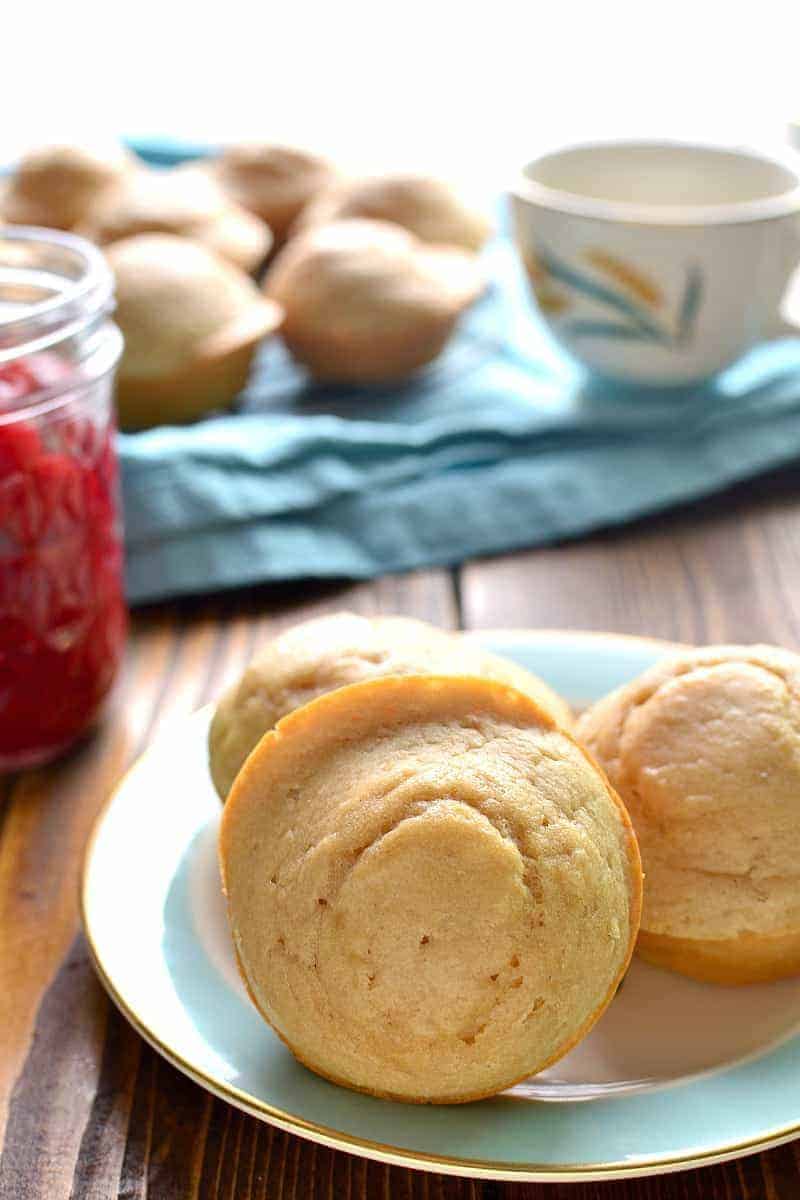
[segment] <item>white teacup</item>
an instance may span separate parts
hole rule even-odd
[[[786,286],[800,258],[800,168],[790,150],[784,160],[753,152],[677,143],[617,142],[582,145],[547,154],[528,165],[511,191],[515,235],[540,311],[556,339],[580,362],[601,374],[634,383],[665,386],[703,380],[730,364],[761,340],[800,330],[784,323],[780,311]]]

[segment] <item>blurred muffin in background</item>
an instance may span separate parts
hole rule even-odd
[[[120,145],[112,144],[105,146],[55,144],[34,148],[26,153],[9,179],[2,201],[2,215],[8,222],[69,230],[86,221],[136,169],[137,159]]]
[[[256,274],[265,262],[273,244],[273,237],[270,229],[264,222],[244,208],[232,202],[212,220],[187,231],[187,235],[193,237],[250,275]]]
[[[365,218],[391,222],[406,228],[422,241],[442,245],[450,245],[477,252],[488,238],[491,228],[487,215],[468,202],[453,185],[443,180],[425,175],[405,174],[384,174],[343,182],[327,190],[304,209],[297,222],[297,232],[345,218]]]
[[[246,274],[199,243],[175,235],[151,233],[121,240],[108,247],[106,254],[116,278],[116,320],[126,341],[117,377],[117,395],[120,425],[128,431],[158,424],[190,421],[216,408],[228,406],[245,384],[257,342],[280,325],[280,306],[262,296],[255,284]]]
[[[243,144],[227,147],[211,165],[211,169],[220,184],[231,198],[267,223],[278,241],[283,240],[302,209],[324,189],[330,186],[337,176],[333,167],[325,158],[301,149],[269,144]]]
[[[264,222],[231,200],[208,170],[202,165],[191,164],[166,170],[140,169],[127,177],[123,185],[107,196],[104,204],[96,208],[82,227],[82,232],[102,245],[143,233],[158,232],[194,238],[248,273],[254,272],[264,262],[272,243],[272,234]]]
[[[463,311],[481,294],[485,280],[477,258],[456,248],[427,245],[397,225],[370,220],[345,220],[315,228],[291,240],[277,257],[264,280],[264,291],[286,311],[281,334],[292,355],[319,379],[344,382],[373,383],[401,378],[432,361],[442,350]]]

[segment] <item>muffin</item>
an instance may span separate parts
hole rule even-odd
[[[132,430],[162,423],[190,421],[214,409],[227,406],[245,384],[258,340],[278,326],[281,314],[277,305],[262,298],[254,281],[195,241],[163,234],[144,234],[117,242],[107,249],[107,258],[116,278],[116,320],[126,340],[117,378],[116,392],[121,428]]]
[[[286,311],[281,335],[293,356],[319,380],[368,384],[399,379],[429,363],[441,352],[462,314],[482,291],[485,280],[476,257],[454,248],[429,246],[398,226],[376,221],[346,220],[315,228],[291,240],[276,258],[265,279],[264,288]]]
[[[189,237],[200,242],[247,273],[255,272],[264,262],[271,247],[272,238],[268,225],[231,200],[208,171],[201,165],[191,164],[167,170],[142,169],[130,174],[124,185],[116,189],[83,225],[81,232],[103,246],[139,234],[157,232]]]
[[[258,274],[265,262],[273,244],[272,233],[268,226],[256,216],[240,206],[230,203],[214,219],[187,231],[188,234],[248,274]]]
[[[255,1006],[300,1061],[322,1076],[356,1090],[410,1102],[459,1103],[490,1095],[544,1068],[567,1052],[597,1020],[616,990],[633,950],[640,906],[641,874],[636,844],[625,810],[592,760],[527,695],[489,680],[462,677],[411,676],[368,680],[327,694],[289,715],[259,744],[237,779],[224,811],[220,839],[220,860],[233,939],[243,977]]]
[[[485,214],[464,199],[456,188],[444,180],[424,175],[406,174],[385,174],[344,182],[325,191],[302,212],[297,222],[297,231],[348,218],[363,218],[391,222],[404,227],[421,240],[432,244],[456,246],[476,253],[488,239],[490,224]]]
[[[220,798],[225,799],[242,764],[263,735],[294,709],[327,692],[371,677],[429,673],[486,676],[527,693],[562,726],[569,727],[572,718],[568,705],[538,678],[511,661],[491,654],[456,634],[448,633],[424,622],[400,617],[368,617],[342,612],[300,623],[269,642],[219,702],[208,733],[210,772]]]
[[[75,228],[112,194],[135,169],[136,159],[119,145],[102,146],[58,144],[35,148],[24,155],[9,180],[3,200],[3,216],[8,222],[67,230]]]
[[[229,146],[212,162],[211,168],[222,187],[236,202],[257,215],[269,225],[278,240],[282,240],[304,207],[323,189],[330,186],[336,176],[332,165],[320,156],[301,149],[277,145],[253,143]]]
[[[639,839],[646,879],[639,953],[648,960],[700,980],[736,985],[775,979],[800,971],[800,656],[771,647],[718,646],[690,650],[668,659],[596,704],[579,721],[578,736],[601,763],[629,810]]]

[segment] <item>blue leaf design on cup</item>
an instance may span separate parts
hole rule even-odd
[[[691,341],[703,298],[703,275],[696,263],[689,267],[674,330],[657,321],[631,298],[586,274],[579,269],[560,260],[551,251],[538,247],[536,253],[537,261],[546,273],[579,295],[612,309],[625,320],[581,319],[571,318],[560,323],[560,329],[574,337],[589,337],[654,343],[673,348],[685,346]]]
[[[648,334],[637,327],[609,321],[599,321],[572,319],[561,324],[560,328],[565,332],[576,337],[593,337],[646,342],[650,340]]]
[[[702,302],[703,288],[703,278],[699,266],[693,265],[689,270],[685,286],[679,315],[676,339],[677,344],[684,345],[691,341],[697,316]]]
[[[628,298],[557,259],[548,251],[538,250],[537,255],[538,260],[548,273],[580,294],[615,308],[627,316],[643,329],[660,340],[660,332],[657,326]]]

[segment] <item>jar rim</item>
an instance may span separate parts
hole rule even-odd
[[[114,286],[112,273],[101,251],[86,239],[70,233],[31,226],[3,226],[0,230],[0,258],[3,244],[15,244],[65,252],[65,259],[71,257],[75,264],[76,273],[74,279],[64,275],[64,285],[53,294],[25,305],[24,311],[4,318],[0,311],[0,363],[15,359],[21,354],[42,350],[80,331],[112,311]]]
[[[6,410],[0,409],[0,428],[11,425],[50,416],[76,402],[88,391],[95,387],[98,381],[114,368],[122,352],[123,342],[122,334],[115,324],[111,321],[108,337],[104,338],[103,347],[95,349],[96,367],[91,377],[84,378],[76,377],[38,390],[22,404]]]

